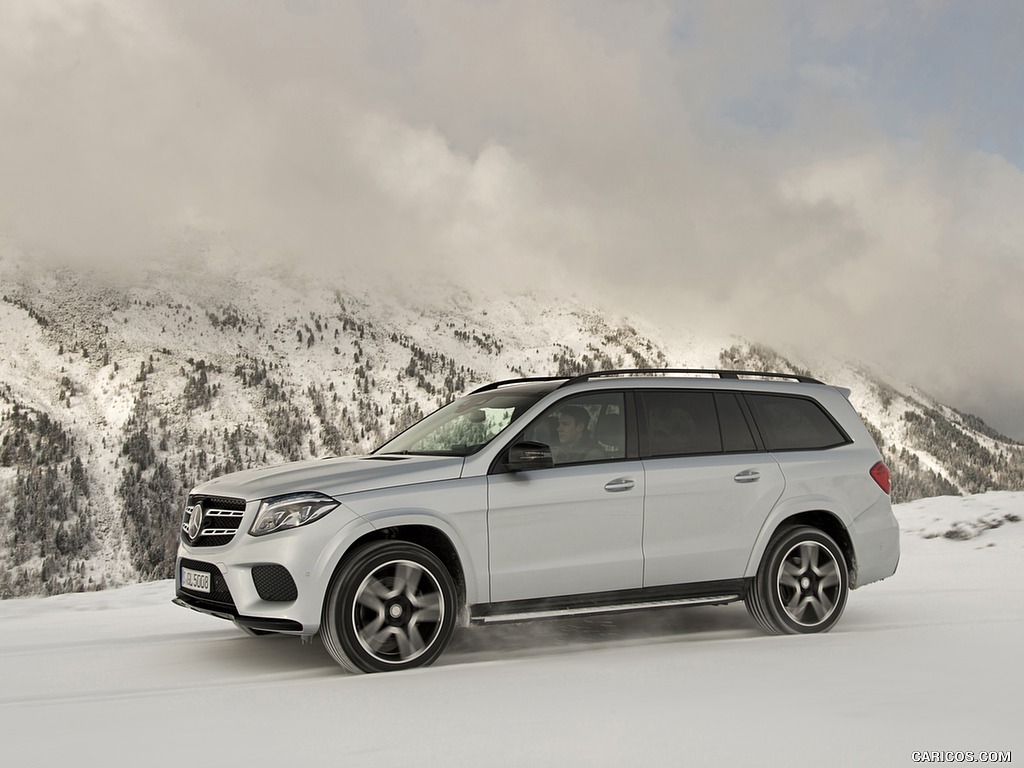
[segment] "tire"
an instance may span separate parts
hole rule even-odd
[[[802,526],[784,529],[777,534],[768,547],[746,597],[748,612],[768,634],[808,634],[828,631],[835,625],[844,611],[849,592],[848,566],[844,554],[834,539],[816,528]]]
[[[407,542],[384,541],[370,543],[356,551],[336,574],[326,596],[321,631],[324,644],[331,656],[346,670],[353,673],[395,671],[427,666],[437,659],[451,640],[456,621],[456,592],[453,579],[439,559],[423,547]]]

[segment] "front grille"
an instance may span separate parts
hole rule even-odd
[[[194,547],[208,547],[223,546],[231,541],[237,532],[245,512],[246,503],[243,499],[196,495],[190,495],[183,515],[180,534],[182,541]]]
[[[293,579],[288,571],[284,566],[276,564],[254,565],[252,571],[253,582],[259,595],[262,600],[274,602],[290,602],[297,599],[297,588]]]
[[[180,572],[177,579],[179,594],[187,595],[194,598],[198,598],[201,602],[214,604],[219,607],[226,608],[235,613],[235,605],[227,584],[220,571],[214,564],[183,558],[178,566],[209,573],[211,577],[211,589],[209,593],[188,589],[181,585]]]

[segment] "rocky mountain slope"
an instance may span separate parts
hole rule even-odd
[[[0,253],[0,597],[63,592],[171,576],[182,503],[189,487],[202,479],[247,467],[325,455],[364,452],[449,399],[490,380],[535,374],[567,374],[617,367],[715,367],[801,371],[852,389],[854,403],[871,427],[895,475],[894,500],[1024,487],[1024,447],[994,432],[978,419],[937,402],[919,390],[825,356],[798,359],[737,338],[664,337],[658,328],[596,308],[539,294],[480,293],[447,286],[398,287],[344,279],[329,280],[297,269],[254,270],[175,266],[122,277],[80,270],[35,268],[21,254]]]

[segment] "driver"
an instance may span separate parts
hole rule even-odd
[[[553,450],[553,455],[556,463],[569,463],[604,458],[604,452],[591,436],[589,430],[590,414],[586,409],[580,406],[567,406],[559,411],[557,432],[559,443]]]

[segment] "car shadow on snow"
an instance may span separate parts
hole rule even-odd
[[[733,638],[756,637],[762,635],[741,604],[659,609],[623,613],[472,627],[458,630],[448,650],[438,661],[437,665],[466,663],[471,661],[539,656],[568,653],[608,646],[666,642],[701,642]]]
[[[326,650],[318,636],[305,643],[298,637],[275,634],[253,637],[231,628],[217,632],[204,647],[201,658],[203,666],[217,671],[217,675],[230,677],[236,674],[249,680],[260,677],[310,678],[336,674],[338,667]]]
[[[473,662],[550,656],[641,643],[713,642],[725,639],[754,638],[763,636],[740,603],[734,605],[669,608],[585,617],[550,619],[458,629],[448,649],[434,666],[460,665]],[[328,654],[318,636],[306,644],[294,637],[279,635],[248,637],[239,632],[224,630],[204,649],[203,664],[217,669],[221,675],[252,680],[256,669],[259,677],[311,678],[337,675],[341,670]]]

